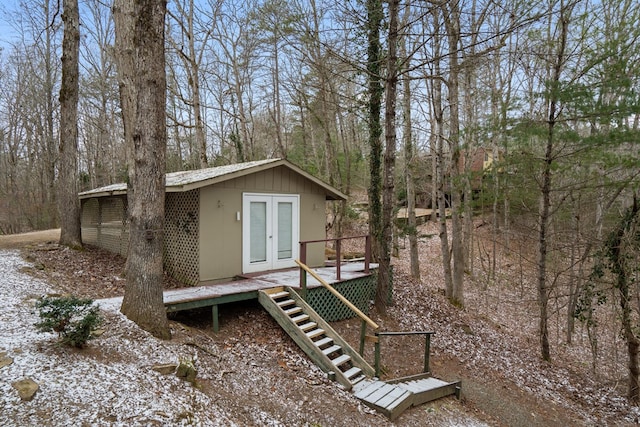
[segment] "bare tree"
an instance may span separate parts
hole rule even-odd
[[[366,4],[367,16],[366,24],[367,38],[367,73],[369,94],[368,105],[368,123],[369,161],[370,183],[368,188],[369,210],[369,231],[372,237],[372,248],[374,260],[379,258],[381,252],[382,224],[381,188],[382,184],[381,170],[382,144],[381,140],[382,130],[380,116],[383,91],[381,80],[381,54],[380,31],[383,15],[383,10],[381,0],[367,0]]]
[[[130,225],[130,233],[127,266],[127,282],[121,310],[127,317],[155,336],[166,339],[171,337],[163,301],[162,279],[163,275],[163,230],[164,224],[166,133],[166,84],[164,40],[166,5],[165,0],[116,0],[114,4],[114,15],[116,27],[116,50],[124,126],[125,139],[129,148],[128,214]]]
[[[445,146],[443,92],[444,83],[441,72],[441,37],[438,31],[442,18],[438,8],[434,8],[433,15],[434,36],[433,41],[433,66],[432,75],[426,77],[432,81],[431,87],[432,111],[431,117],[432,135],[431,140],[434,141],[435,151],[432,155],[435,163],[434,177],[437,199],[432,201],[434,208],[437,204],[439,227],[439,234],[445,285],[445,292],[447,296],[453,295],[453,283],[448,229],[446,219],[446,208],[447,204],[446,195],[445,168],[447,164]]]
[[[13,47],[10,56],[13,84],[9,88],[15,92],[8,100],[8,110],[12,110],[9,133],[12,145],[17,149],[14,157],[16,169],[15,182],[20,185],[19,197],[9,201],[18,216],[19,231],[34,229],[53,228],[57,223],[57,213],[55,180],[58,157],[59,104],[56,94],[59,94],[59,24],[57,4],[50,0],[31,0],[20,3],[20,12],[17,16],[15,26],[20,38]]]
[[[64,0],[62,17],[64,24],[64,31],[62,65],[62,80],[60,92],[60,164],[58,180],[58,207],[61,227],[60,244],[74,248],[80,248],[82,245],[80,223],[80,205],[78,197],[78,168],[77,164],[78,150],[78,128],[77,124],[78,110],[79,70],[79,53],[80,35],[79,10],[77,0]]]
[[[414,156],[415,149],[414,148],[412,126],[411,83],[409,71],[410,63],[407,46],[409,42],[405,29],[403,33],[400,45],[401,53],[401,59],[403,62],[403,73],[404,77],[402,81],[403,93],[403,131],[405,174],[407,201],[407,228],[409,241],[410,269],[412,277],[416,279],[420,279],[420,269],[418,251],[418,243],[416,213],[415,209],[416,205],[414,174],[415,165]],[[411,2],[409,1],[406,7],[403,19],[403,26],[407,25],[411,9]]]
[[[558,119],[560,102],[559,95],[561,74],[566,63],[565,50],[567,46],[567,37],[571,11],[571,7],[567,6],[561,1],[559,20],[559,40],[553,56],[555,58],[550,79],[549,97],[546,101],[548,106],[547,135],[540,182],[540,198],[538,224],[538,300],[540,312],[539,327],[541,350],[541,355],[544,360],[550,360],[550,350],[548,324],[548,304],[550,291],[547,278],[547,265],[548,237],[551,214],[551,202],[553,167],[555,159],[558,154],[556,150],[556,126]]]
[[[213,29],[211,25],[206,24],[200,27],[196,17],[204,15],[193,0],[176,1],[177,14],[171,16],[180,29],[177,40],[169,39],[173,48],[182,61],[187,78],[187,83],[190,87],[190,93],[191,97],[187,102],[192,109],[193,115],[196,144],[199,154],[199,167],[205,169],[208,165],[207,144],[205,132],[205,125],[203,111],[201,88],[203,58],[206,46],[212,34]]]
[[[85,189],[121,182],[125,179],[126,167],[126,160],[122,130],[117,81],[114,60],[114,24],[110,6],[106,6],[102,0],[88,0],[83,3],[85,12],[81,16],[81,26],[83,30],[80,47],[82,70],[80,94],[79,116],[81,117],[79,133],[81,171],[85,173]]]
[[[396,99],[399,70],[397,53],[399,0],[390,0],[389,5],[389,15],[387,73],[385,83],[385,147],[383,175],[382,236],[380,243],[380,251],[376,305],[381,312],[385,313],[389,295],[389,285],[391,277],[390,266],[391,244],[394,225],[393,216],[394,210],[395,190],[396,134]]]
[[[222,90],[212,94],[218,100],[220,121],[219,128],[220,138],[224,139],[224,126],[228,119],[231,123],[231,134],[229,138],[232,143],[233,154],[226,155],[240,162],[255,160],[258,156],[257,146],[253,121],[253,112],[256,102],[252,95],[254,91],[253,86],[259,79],[256,75],[257,68],[258,46],[260,41],[250,23],[251,19],[246,10],[251,8],[251,0],[225,3],[225,19],[215,20],[213,38],[217,48],[210,49],[215,61],[211,77],[216,80]]]

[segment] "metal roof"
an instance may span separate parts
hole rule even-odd
[[[346,200],[347,196],[333,187],[303,170],[286,160],[276,158],[228,165],[196,170],[175,172],[166,174],[166,192],[183,192],[225,181],[249,174],[281,166],[289,168],[325,189],[327,200]],[[127,194],[127,183],[118,183],[79,193],[80,199],[120,195]]]

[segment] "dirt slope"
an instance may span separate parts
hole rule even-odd
[[[421,227],[420,251],[423,281],[415,283],[407,275],[407,256],[404,249],[395,261],[394,303],[384,318],[372,312],[374,319],[388,331],[433,330],[431,366],[435,375],[446,380],[463,380],[463,400],[448,398],[408,410],[394,424],[363,406],[349,394],[337,389],[304,355],[258,304],[231,304],[220,307],[221,332],[212,334],[209,310],[182,313],[171,320],[174,336],[172,344],[197,356],[201,374],[200,390],[218,403],[238,425],[254,425],[259,418],[269,425],[368,426],[466,426],[490,425],[513,426],[634,425],[640,412],[626,404],[621,391],[595,382],[588,371],[588,350],[579,345],[559,349],[552,363],[543,363],[538,359],[534,311],[524,303],[508,304],[510,289],[496,289],[505,299],[491,304],[485,291],[470,282],[467,287],[467,307],[462,310],[448,304],[442,293],[438,242],[432,224]],[[122,295],[124,259],[94,248],[78,252],[46,244],[57,231],[17,236],[0,236],[0,245],[24,245],[32,236],[31,245],[23,254],[40,268],[30,271],[61,291],[94,298]],[[423,354],[423,341],[385,342],[382,361],[387,377],[396,377],[419,372]],[[350,319],[333,325],[352,345],[357,346],[360,323]],[[365,357],[372,361],[370,348]],[[177,285],[167,280],[166,287]]]
[[[50,230],[38,231],[20,234],[0,235],[0,249],[16,249],[21,248],[27,245],[40,243],[53,242],[57,242],[60,237],[60,229],[52,229]]]

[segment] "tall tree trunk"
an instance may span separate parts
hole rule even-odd
[[[444,114],[442,102],[442,91],[443,81],[437,78],[441,76],[440,58],[441,56],[440,35],[434,30],[433,47],[434,54],[433,67],[433,73],[435,78],[432,81],[432,100],[435,147],[435,152],[433,156],[435,160],[435,185],[437,198],[432,201],[434,208],[437,204],[439,227],[439,234],[445,285],[445,293],[449,298],[453,293],[453,286],[448,234],[446,219],[446,208],[447,204],[446,199],[445,176],[444,170],[445,164],[444,139]],[[440,24],[440,16],[439,9],[434,9],[433,13],[434,25],[434,29],[438,28]]]
[[[77,125],[79,81],[79,45],[80,41],[78,0],[64,0],[62,17],[64,24],[64,31],[62,65],[62,79],[60,93],[60,163],[58,183],[58,207],[61,229],[60,244],[73,248],[78,248],[82,247],[80,221],[80,205],[78,197],[77,161],[78,153],[78,129]]]
[[[575,326],[575,312],[578,296],[578,291],[581,287],[582,277],[582,262],[578,262],[578,255],[580,240],[581,229],[580,212],[582,205],[580,196],[576,200],[572,197],[573,212],[571,218],[572,243],[570,249],[570,262],[568,282],[567,322],[566,331],[566,340],[567,344],[572,344],[572,336]]]
[[[164,42],[164,21],[166,10],[165,0],[116,0],[114,4],[114,17],[116,25],[116,48],[125,137],[131,156],[128,163],[128,201],[130,232],[127,266],[127,281],[121,311],[130,319],[155,336],[164,339],[170,339],[170,332],[163,302],[162,268],[165,189],[166,125],[165,121],[166,85]]]
[[[552,179],[552,171],[555,158],[554,148],[555,140],[555,128],[558,110],[560,78],[565,60],[565,56],[569,19],[566,8],[561,4],[560,17],[560,38],[551,77],[548,104],[547,137],[543,162],[542,176],[540,180],[541,184],[540,205],[538,217],[539,228],[538,237],[538,302],[540,311],[539,326],[541,353],[543,360],[550,361],[550,350],[548,324],[548,305],[550,290],[547,284],[546,272],[547,266],[548,237],[551,215],[550,209],[551,203]]]
[[[205,132],[205,126],[202,111],[202,97],[200,87],[201,74],[200,71],[200,58],[195,45],[194,12],[194,0],[189,0],[188,23],[188,27],[191,33],[188,38],[190,71],[191,75],[190,82],[192,89],[194,118],[195,120],[195,134],[199,152],[200,168],[207,168],[209,163],[207,151],[207,144]],[[202,42],[206,44],[206,39]]]
[[[461,158],[459,110],[459,76],[460,72],[458,62],[460,34],[459,21],[460,12],[457,3],[451,2],[449,11],[445,10],[443,15],[447,34],[449,53],[449,68],[448,91],[450,114],[450,125],[449,138],[451,146],[451,210],[452,240],[451,238],[453,267],[452,282],[452,293],[447,297],[456,305],[464,305],[464,270],[465,266],[463,240],[462,195],[458,183],[460,175]]]
[[[381,140],[382,130],[380,117],[383,89],[381,84],[380,69],[381,54],[380,37],[380,29],[383,13],[381,0],[367,0],[366,6],[367,10],[367,34],[368,42],[367,65],[369,96],[368,105],[368,124],[369,132],[368,139],[370,151],[369,156],[370,184],[368,189],[369,209],[369,231],[372,238],[372,250],[374,259],[379,260],[381,251],[380,244],[382,237],[382,220],[381,191],[382,184],[381,171],[382,144]]]
[[[207,145],[203,115],[201,87],[201,73],[200,68],[203,52],[202,50],[198,51],[196,44],[196,39],[200,38],[201,45],[206,45],[211,33],[212,29],[205,30],[203,34],[196,34],[198,30],[195,23],[196,6],[193,0],[185,0],[174,3],[178,13],[172,16],[178,25],[182,34],[180,43],[172,42],[183,63],[187,77],[188,84],[191,90],[191,98],[188,103],[193,113],[195,140],[195,144],[198,157],[197,164],[199,168],[204,168],[208,167],[209,160],[207,152]]]
[[[435,223],[438,219],[438,211],[437,207],[438,201],[437,172],[437,159],[436,155],[437,151],[437,132],[432,130],[429,140],[429,146],[431,154],[431,171],[432,175],[430,197],[431,210],[430,221]],[[430,118],[432,129],[437,129],[437,123],[433,111]],[[441,82],[433,82],[434,86],[436,84],[441,85]],[[434,105],[433,109],[435,109]]]
[[[634,193],[633,205],[628,208],[620,222],[609,238],[606,244],[606,251],[611,264],[611,269],[615,276],[615,286],[618,292],[621,311],[621,323],[623,334],[627,344],[628,366],[628,398],[632,404],[640,403],[640,367],[638,362],[640,343],[634,332],[636,325],[634,325],[631,289],[632,278],[629,278],[627,262],[629,258],[624,249],[625,245],[624,241],[628,232],[633,229],[634,222],[637,222],[640,211],[640,206]],[[637,246],[639,237],[637,231],[632,239]]]
[[[286,158],[287,154],[282,130],[283,126],[280,87],[280,64],[279,41],[276,33],[274,36],[274,70],[273,74],[274,102],[273,121],[274,119],[276,139],[279,157]]]
[[[407,56],[407,38],[403,36],[400,46],[402,59],[404,61],[403,98],[403,129],[404,149],[405,175],[407,198],[407,224],[409,244],[410,266],[411,277],[420,280],[420,269],[418,249],[417,225],[415,208],[416,204],[414,173],[414,152],[411,113],[411,92],[409,70],[410,62]],[[411,8],[409,3],[406,7],[403,23],[408,22]]]
[[[500,173],[496,167],[496,163],[498,159],[498,149],[499,139],[498,134],[501,128],[499,101],[501,94],[499,91],[498,78],[498,74],[500,63],[500,55],[496,53],[493,65],[493,71],[490,76],[491,82],[491,113],[493,130],[491,138],[491,142],[493,162],[491,169],[491,174],[493,179],[492,196],[492,245],[491,258],[489,262],[489,281],[494,281],[496,278],[497,246],[498,238],[499,216],[498,210],[500,195]]]
[[[376,306],[385,315],[389,294],[389,286],[391,278],[391,268],[390,264],[392,235],[394,227],[393,212],[394,214],[396,144],[396,98],[398,77],[397,56],[398,30],[398,18],[399,0],[389,0],[389,24],[387,74],[385,89],[385,144],[382,219],[382,227],[381,254],[379,262],[378,283],[376,298]]]
[[[315,1],[311,0],[310,5],[312,12],[312,26],[307,30],[310,34],[310,41],[309,52],[312,61],[312,65],[319,80],[319,86],[317,90],[321,108],[320,112],[311,111],[320,123],[324,137],[325,157],[324,155],[326,175],[328,182],[332,185],[343,190],[340,169],[337,152],[337,144],[335,140],[339,135],[336,123],[336,113],[339,108],[339,101],[332,95],[334,92],[332,84],[325,61],[326,59],[322,49],[323,45],[320,36],[320,19]],[[334,214],[337,214],[339,206],[334,205]],[[339,219],[339,214],[335,219]]]

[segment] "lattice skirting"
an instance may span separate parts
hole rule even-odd
[[[325,320],[330,322],[342,320],[354,317],[354,312],[350,309],[329,291],[323,287],[308,289],[307,299],[307,303]],[[339,283],[333,286],[334,288],[364,313],[368,315],[371,304],[375,297],[377,282],[377,278],[375,274]],[[390,287],[390,294],[393,292]]]
[[[185,192],[167,193],[165,201],[164,255],[163,260],[165,269],[169,275],[186,284],[194,286],[199,283],[199,204],[200,200],[198,189]]]

